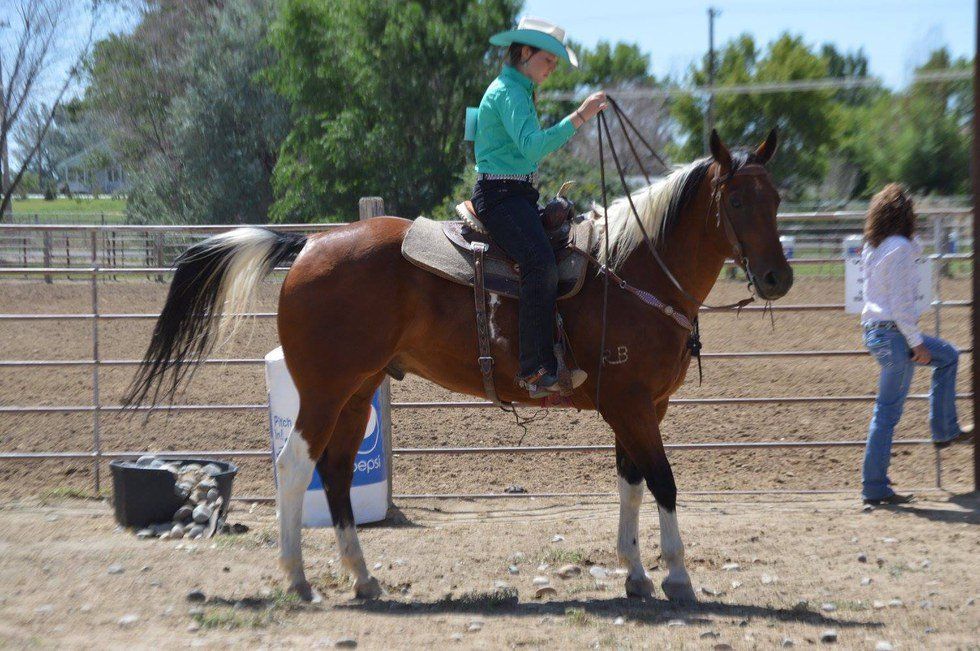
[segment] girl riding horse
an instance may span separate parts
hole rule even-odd
[[[605,94],[599,91],[586,99],[579,108],[548,129],[541,129],[534,103],[534,88],[546,80],[554,70],[560,58],[577,67],[577,56],[564,43],[564,30],[541,19],[526,17],[520,21],[517,29],[498,33],[489,40],[491,44],[508,47],[506,62],[500,75],[490,84],[479,106],[474,144],[477,175],[472,201],[475,210],[494,242],[519,264],[520,272],[519,307],[519,346],[520,368],[517,381],[535,399],[559,391],[554,342],[555,315],[558,279],[556,259],[537,210],[538,191],[534,186],[538,164],[545,156],[561,147],[573,136],[576,130],[606,107]],[[572,388],[578,388],[588,375],[580,369],[571,369]]]

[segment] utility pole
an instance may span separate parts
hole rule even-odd
[[[709,88],[713,88],[715,81],[715,63],[714,40],[714,19],[722,13],[717,9],[713,7],[709,7],[708,11],[709,25],[709,45],[708,68],[708,82]],[[703,139],[704,153],[707,154],[710,148],[709,143],[711,131],[714,127],[714,91],[709,89],[705,114]]]
[[[7,136],[10,129],[6,122],[7,111],[3,79],[3,73],[2,58],[0,58],[0,124],[4,127],[0,136],[0,172],[0,197],[4,196],[10,187],[10,175],[7,140]],[[10,220],[12,213],[12,201],[7,204],[3,217]],[[5,29],[10,27],[9,21],[0,21],[0,29]]]
[[[973,258],[971,324],[973,349],[976,350],[980,339],[980,324],[977,317],[980,301],[980,279],[976,267],[977,236],[980,231],[980,115],[974,110],[972,125],[972,164],[973,206],[972,216]],[[980,101],[980,34],[980,0],[975,3],[975,45],[973,67],[973,96],[975,108]],[[980,358],[975,354],[971,354],[972,384],[972,403],[975,419],[980,407]],[[980,439],[975,432],[973,444],[974,466],[974,492],[980,491]]]

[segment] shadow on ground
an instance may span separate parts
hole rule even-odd
[[[518,616],[562,616],[578,611],[593,616],[612,619],[622,617],[626,620],[648,624],[666,624],[672,620],[682,619],[688,624],[707,624],[712,622],[708,615],[746,620],[758,618],[828,627],[853,628],[880,628],[883,624],[875,622],[851,621],[828,617],[807,607],[782,608],[741,604],[732,604],[715,601],[701,601],[691,604],[678,604],[663,599],[651,598],[641,600],[622,597],[602,600],[556,600],[544,602],[519,602],[516,596],[501,597],[497,592],[443,599],[435,602],[390,600],[364,601],[355,600],[333,606],[334,608],[400,616],[430,613]]]
[[[974,492],[949,496],[949,502],[958,506],[964,510],[955,510],[927,508],[921,504],[913,503],[906,505],[899,505],[887,508],[896,512],[915,516],[936,522],[959,523],[967,523],[973,525],[980,525],[980,494]]]

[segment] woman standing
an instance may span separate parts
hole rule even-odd
[[[519,326],[520,371],[517,381],[534,399],[559,391],[554,346],[555,309],[558,278],[555,257],[537,210],[536,170],[541,159],[565,144],[580,126],[606,107],[605,94],[598,92],[590,96],[579,108],[548,129],[541,129],[534,103],[534,89],[551,75],[560,58],[577,68],[577,56],[564,44],[565,30],[541,19],[525,17],[516,29],[494,34],[489,43],[508,48],[502,72],[489,86],[478,108],[475,141],[477,181],[472,199],[474,209],[494,240],[520,267]],[[586,372],[572,368],[572,385],[577,388],[586,380]]]
[[[917,325],[919,314],[915,309],[914,292],[918,284],[914,260],[922,253],[919,244],[912,239],[916,226],[912,199],[899,184],[890,184],[873,197],[866,218],[864,232],[865,242],[862,254],[864,305],[861,317],[865,344],[880,366],[879,390],[869,431],[863,466],[863,499],[866,504],[898,504],[910,502],[913,496],[896,494],[891,488],[887,473],[894,429],[900,418],[916,364],[933,367],[930,395],[930,425],[935,447],[946,447],[953,441],[970,438],[973,425],[962,428],[958,424],[955,401],[955,391],[958,351],[945,341],[922,334]]]

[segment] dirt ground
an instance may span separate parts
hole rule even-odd
[[[700,602],[683,607],[663,600],[660,590],[648,601],[626,600],[621,576],[614,574],[617,506],[612,500],[413,501],[388,525],[362,527],[361,538],[368,563],[389,594],[375,602],[353,601],[330,530],[305,530],[304,548],[310,579],[324,598],[321,604],[303,606],[283,596],[275,558],[275,518],[271,507],[238,503],[231,519],[249,524],[250,532],[201,544],[139,539],[115,527],[109,508],[101,502],[76,500],[6,502],[0,509],[0,646],[91,648],[217,646],[260,648],[330,646],[349,638],[365,649],[412,648],[779,648],[788,638],[796,648],[819,646],[826,631],[836,632],[838,649],[874,649],[882,641],[897,649],[980,649],[980,615],[976,601],[980,586],[975,560],[980,541],[977,497],[943,496],[894,511],[861,512],[850,499],[798,496],[791,499],[697,497],[682,500],[679,509],[688,565]],[[655,509],[648,499],[640,518],[644,562],[657,583],[661,580]],[[534,598],[536,576],[548,577],[557,594],[543,600]],[[580,565],[583,574],[566,580],[555,575],[566,562]],[[193,589],[202,591],[207,601],[192,604],[186,597]],[[608,578],[595,579],[592,567],[606,569]]]
[[[923,501],[899,512],[862,513],[857,500],[861,448],[669,451],[681,496],[680,519],[699,605],[684,608],[656,599],[646,603],[625,601],[621,575],[597,584],[590,574],[563,582],[553,572],[566,561],[615,569],[616,502],[604,499],[428,500],[395,497],[402,516],[391,524],[365,528],[362,543],[390,595],[374,605],[351,602],[329,530],[307,533],[308,568],[326,603],[300,607],[282,596],[275,566],[275,521],[271,506],[237,502],[235,517],[253,527],[245,536],[177,549],[176,543],[144,542],[116,529],[108,506],[94,497],[91,461],[0,462],[0,646],[164,645],[308,646],[354,636],[362,648],[462,645],[476,647],[603,647],[772,648],[788,637],[798,646],[817,644],[824,629],[836,629],[842,648],[870,648],[884,640],[899,648],[979,648],[976,596],[979,510],[972,489],[972,451],[960,445],[942,453],[942,492],[920,492]],[[615,491],[614,455],[607,453],[397,455],[393,462],[395,496],[454,493],[499,494],[514,483],[533,493]],[[674,405],[662,427],[667,444],[722,441],[856,441],[865,437],[871,402],[828,402],[754,405]],[[523,432],[507,415],[487,409],[394,409],[394,445],[398,447],[612,444],[610,430],[593,413],[554,409]],[[864,356],[855,358],[704,359],[704,385],[693,368],[678,398],[875,395],[875,362]],[[99,416],[103,450],[266,450],[269,446],[267,415],[261,410],[156,414],[148,420],[110,413]],[[775,313],[775,330],[759,312],[705,315],[701,326],[706,353],[757,350],[858,350],[861,346],[857,317],[836,312]],[[0,359],[86,359],[93,355],[89,321],[0,321]],[[0,406],[90,404],[93,371],[88,367],[0,368]],[[91,450],[92,414],[0,415],[0,452]],[[0,285],[0,313],[89,313],[92,287],[84,282],[10,282]],[[202,366],[183,400],[195,404],[258,404],[266,400],[262,366]],[[99,284],[101,314],[155,313],[163,302],[167,286],[153,282],[107,282]],[[100,353],[105,360],[141,357],[152,322],[106,319],[100,327]],[[931,446],[894,448],[891,476],[901,491],[935,486],[935,458]],[[781,305],[842,302],[842,279],[802,277]],[[272,496],[271,464],[264,458],[242,458],[234,492],[240,497]],[[250,336],[219,352],[222,358],[259,358],[277,345],[273,321],[260,318]],[[468,399],[410,377],[392,385],[393,401]],[[117,404],[133,367],[103,365],[98,379],[104,404]],[[960,347],[969,347],[968,308],[951,308],[942,312],[942,335]],[[928,438],[926,402],[909,401],[897,439]],[[652,569],[658,561],[656,513],[648,503],[642,518],[644,560]],[[836,495],[715,496],[699,491],[839,489]],[[534,600],[531,578],[548,575],[559,594],[547,604]],[[943,299],[968,298],[968,279],[944,281]],[[713,299],[741,298],[741,284],[721,281]],[[259,309],[274,311],[277,283],[263,287]],[[185,594],[197,586],[209,596],[203,607],[185,602]],[[929,376],[920,371],[911,391],[926,394]],[[972,422],[968,401],[959,401],[962,422]],[[102,465],[102,497],[109,495],[108,468]],[[510,557],[519,552],[525,557],[512,576]],[[969,391],[969,370],[960,373],[960,391]],[[493,592],[498,580],[518,592]],[[123,564],[123,574],[108,574],[110,564]],[[118,623],[129,613],[139,618],[131,625]],[[922,325],[931,333],[934,319],[926,314]],[[480,632],[468,632],[471,621],[483,622]],[[729,561],[741,565],[736,572],[721,569]]]

